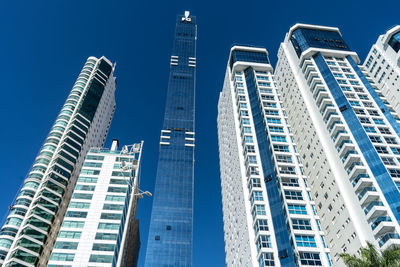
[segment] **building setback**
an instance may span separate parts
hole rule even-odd
[[[114,94],[116,86],[114,74],[114,67],[110,61],[104,57],[99,58],[89,57],[82,70],[37,157],[15,201],[10,208],[10,212],[1,230],[0,241],[0,263],[4,266],[45,266],[47,262],[75,184],[86,154],[90,147],[102,147],[104,143],[115,109],[115,98]]]
[[[377,41],[372,47],[363,65],[369,73],[369,74],[387,101],[385,100],[389,110],[393,108],[398,115],[400,112],[400,25],[391,28],[384,34],[380,36]]]
[[[400,192],[397,186],[400,180],[400,167],[398,157],[400,153],[400,127],[396,120],[398,116],[391,108],[385,105],[385,100],[375,84],[361,66],[358,55],[348,47],[338,28],[301,24],[295,24],[289,31],[279,49],[275,77],[281,92],[281,96],[297,147],[311,190],[311,196],[315,201],[317,213],[321,220],[321,225],[326,235],[327,244],[331,251],[333,263],[336,267],[345,265],[340,258],[341,253],[358,253],[368,240],[382,250],[400,243],[399,231],[400,213]]]
[[[114,140],[111,149],[103,149],[93,148],[88,152],[57,238],[47,267],[66,266],[76,267],[83,266],[137,266],[137,262],[140,243],[139,239],[138,222],[135,218],[139,193],[139,172],[142,147],[143,143],[135,144],[129,149],[124,148],[119,152],[118,147],[118,141]]]
[[[282,105],[280,93],[274,82],[273,68],[270,64],[266,49],[253,47],[235,46],[231,48],[223,89],[220,95],[218,106],[218,133],[220,164],[226,262],[226,266],[306,266],[311,265],[330,266],[330,251],[325,244],[325,233],[321,230],[318,217],[315,212],[314,203],[311,198],[309,185],[297,152],[290,125],[286,121],[286,112]]]
[[[196,52],[196,18],[186,11],[184,15],[177,16],[174,42],[170,65],[170,71],[163,127],[161,133],[158,164],[155,185],[153,204],[148,238],[145,262],[145,267],[154,267],[175,266],[188,267],[192,266],[193,220],[194,145],[195,94]]]

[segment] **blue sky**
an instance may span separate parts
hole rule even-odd
[[[377,37],[399,21],[400,2],[392,0],[380,5],[375,1],[311,1],[152,1],[3,1],[0,10],[0,23],[2,62],[0,66],[1,94],[0,116],[1,126],[0,137],[4,151],[0,155],[0,216],[3,222],[13,200],[37,153],[66,98],[87,57],[104,55],[117,64],[118,87],[116,93],[117,108],[106,143],[108,147],[113,138],[118,138],[121,144],[130,144],[144,139],[141,189],[153,191],[156,171],[159,137],[162,124],[168,78],[169,60],[172,49],[175,16],[189,10],[197,16],[198,26],[197,61],[195,196],[194,243],[194,266],[224,266],[224,249],[216,122],[218,96],[222,87],[228,53],[232,44],[248,44],[266,47],[269,51],[271,62],[275,65],[277,50],[289,27],[298,22],[335,26],[339,27],[347,43],[363,60]],[[151,208],[151,197],[140,200],[138,214],[142,243],[139,266],[143,266]]]

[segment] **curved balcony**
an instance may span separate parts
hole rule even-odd
[[[334,142],[340,142],[345,138],[349,137],[349,136],[346,130],[342,130],[335,133],[337,134],[333,135],[332,134],[332,138]]]
[[[381,250],[384,250],[389,248],[395,245],[397,246],[400,245],[400,235],[397,233],[387,233],[381,237],[378,243],[381,248]]]
[[[387,216],[382,216],[384,217],[379,217],[376,219],[371,223],[371,227],[375,236],[379,236],[388,232],[393,232],[395,229],[394,223],[392,222],[391,218]]]
[[[372,202],[364,208],[364,212],[366,215],[368,221],[374,220],[374,219],[378,217],[387,216],[387,213],[386,208],[383,203],[384,202],[378,201],[374,201]]]
[[[358,194],[358,198],[360,201],[361,205],[367,205],[373,201],[378,201],[379,199],[379,194],[374,187],[366,187]]]
[[[363,177],[353,181],[352,186],[353,184],[354,189],[356,192],[361,191],[368,187],[372,187],[373,185],[373,183],[371,179],[369,178],[365,178]]]
[[[344,164],[345,168],[348,168],[348,166],[357,161],[361,161],[361,159],[358,153],[354,150],[349,150],[344,156],[342,159],[342,161]]]
[[[322,101],[323,98],[328,98],[329,100],[329,95],[327,91],[325,90],[319,90],[319,94],[318,92],[314,97],[314,99],[318,102]]]

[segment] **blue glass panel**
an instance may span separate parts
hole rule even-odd
[[[390,39],[388,43],[394,50],[396,52],[398,52],[400,49],[400,32],[395,34],[390,38]]]
[[[193,191],[194,147],[185,145],[186,131],[194,132],[194,125],[195,67],[189,65],[189,57],[195,58],[196,34],[196,28],[195,17],[190,16],[191,21],[185,20],[180,15],[177,18],[173,51],[173,55],[177,57],[177,65],[171,65],[163,126],[165,130],[171,130],[169,144],[160,146],[151,218],[147,246],[145,262],[145,267],[160,267],[171,266],[188,267],[192,266],[193,214]]]
[[[282,266],[296,266],[291,245],[290,246],[289,233],[286,226],[286,218],[283,209],[283,204],[280,197],[280,193],[278,187],[278,182],[275,175],[274,166],[271,153],[269,149],[270,144],[265,131],[266,127],[258,97],[257,89],[255,83],[255,78],[253,73],[253,69],[250,67],[245,70],[245,74],[251,108],[260,154],[267,192],[272,218],[278,250],[280,262]]]
[[[345,120],[369,166],[394,215],[400,224],[400,216],[399,212],[400,208],[400,193],[378,154],[368,136],[350,105],[336,80],[332,74],[322,55],[318,52],[314,57],[316,63],[324,79],[336,102],[339,107],[350,107],[346,109],[343,109],[342,113]]]
[[[343,39],[339,32],[334,31],[315,29],[299,28],[294,30],[290,39],[294,47],[298,57],[306,50],[311,47],[315,48],[330,49],[347,51],[351,51]]]
[[[231,55],[230,64],[231,69],[233,65],[233,64],[238,61],[251,62],[262,63],[269,64],[268,54],[265,52],[247,51],[245,50],[236,49],[232,51]]]

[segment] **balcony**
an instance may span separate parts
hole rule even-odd
[[[360,178],[356,181],[355,179],[352,183],[353,187],[356,192],[364,190],[367,187],[372,187],[373,184],[371,179],[369,178]]]
[[[378,217],[371,225],[371,227],[375,236],[379,236],[388,232],[393,232],[395,229],[394,223],[392,221],[390,217],[386,216],[384,217]]]
[[[338,114],[333,114],[335,115],[331,115],[325,122],[327,123],[327,127],[330,128],[331,128],[333,124],[337,122],[341,123],[340,118]]]
[[[334,142],[341,142],[344,138],[348,137],[348,135],[347,131],[343,130],[342,131],[338,131],[334,136],[332,136]]]
[[[319,93],[318,94],[314,96],[314,99],[318,102],[322,101],[323,98],[329,98],[329,95],[327,91],[325,90],[319,90]]]
[[[381,250],[386,250],[384,249],[390,248],[395,245],[397,246],[400,245],[400,235],[397,233],[386,233],[386,234],[382,236],[378,244],[380,245]]]
[[[327,91],[322,84],[323,83],[317,83],[315,87],[316,88],[312,88],[313,94],[314,99],[315,99],[317,95],[321,92],[327,92]]]
[[[334,112],[336,111],[336,109],[333,104],[330,104],[326,105],[325,109],[323,109],[320,111],[321,115],[323,115],[324,116],[326,111],[326,113],[327,113],[331,111]]]
[[[348,155],[346,154],[350,151],[355,151],[356,153],[355,146],[350,140],[344,140],[344,143],[340,146],[337,149],[337,150],[339,153],[339,157],[345,159],[346,162],[346,160],[349,155]],[[345,141],[349,141],[350,142],[345,142]],[[349,152],[352,153],[354,152]],[[347,155],[347,157],[345,156]]]
[[[358,194],[358,198],[360,201],[361,205],[367,205],[373,201],[379,201],[379,194],[374,187],[366,187]]]
[[[357,152],[353,150],[349,150],[342,159],[342,161],[344,164],[345,168],[348,168],[349,165],[357,161],[359,161],[361,160]]]
[[[374,201],[364,208],[364,212],[366,215],[368,221],[374,220],[379,217],[387,216],[387,212],[386,208],[382,202],[380,201]]]

